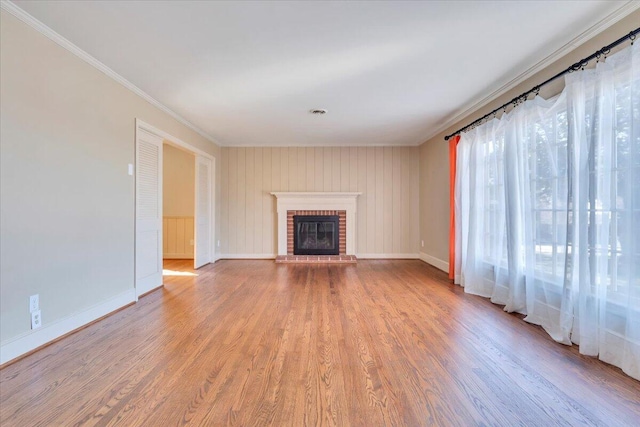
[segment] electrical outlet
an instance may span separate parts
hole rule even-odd
[[[41,311],[37,310],[31,313],[31,327],[32,329],[36,329],[42,326]]]
[[[194,246],[194,239],[191,239],[190,241],[190,245],[193,246]]]
[[[421,247],[424,247],[424,240],[421,240]]]
[[[32,313],[39,310],[39,294],[35,294],[35,295],[30,296],[30,301],[29,306],[31,314]]]

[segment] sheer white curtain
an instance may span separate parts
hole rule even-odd
[[[562,332],[563,314],[562,308],[567,306],[563,300],[566,295],[563,291],[567,264],[567,232],[569,187],[568,182],[568,134],[566,93],[562,93],[553,104],[539,100],[535,116],[528,128],[529,132],[526,139],[512,142],[525,147],[525,192],[523,216],[527,235],[522,250],[526,258],[526,265],[524,269],[526,288],[526,321],[541,325],[551,336],[554,340],[567,344],[571,343],[570,339]]]
[[[457,234],[462,240],[465,250],[455,252],[463,255],[460,262],[466,267],[462,270],[460,279],[467,292],[491,298],[494,292],[495,275],[494,264],[506,257],[506,249],[504,245],[504,212],[503,143],[504,138],[498,128],[499,122],[496,120],[476,129],[466,135],[468,139],[459,143],[456,170],[460,173],[455,192],[463,192],[462,196],[456,197],[464,214],[455,216],[462,220],[461,225],[462,232]]]
[[[618,366],[636,378],[640,376],[640,46],[632,46],[601,64],[596,69],[569,76],[567,84],[569,131],[571,215],[568,230],[568,244],[571,249],[565,284],[569,301],[563,309],[563,332],[571,334],[571,339],[580,345],[581,353],[598,356],[603,360]]]
[[[558,342],[579,344],[581,353],[594,355],[621,368],[635,378],[640,379],[640,45],[627,48],[591,69],[567,75],[565,91],[552,102],[538,98],[528,101],[500,119],[488,122],[463,135],[458,145],[455,197],[456,219],[456,282],[465,287],[465,291],[491,298],[493,302],[505,305],[505,310],[525,313],[527,321],[540,325]]]

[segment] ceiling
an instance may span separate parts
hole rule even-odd
[[[236,2],[172,1],[13,1],[16,5],[116,72],[219,144],[228,146],[379,145],[418,145],[439,132],[464,111],[520,75],[629,2],[625,1],[517,1],[429,1],[325,2],[252,1]],[[324,115],[312,115],[309,111],[318,107],[329,111]]]

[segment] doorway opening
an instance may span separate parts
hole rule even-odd
[[[136,298],[162,286],[164,249],[169,257],[193,259],[194,270],[214,261],[215,199],[215,157],[139,120],[136,121],[135,211],[135,280]],[[177,217],[173,225],[165,222],[164,189],[165,184],[169,186],[169,191],[173,192],[173,187],[183,185],[183,195],[171,194],[169,203],[176,202],[179,207],[177,212],[170,210],[166,213],[178,213],[182,215],[165,215]],[[164,157],[166,152],[188,164],[188,175],[179,175],[181,179],[188,179],[190,184],[176,179],[175,169],[182,169],[179,161],[177,166],[172,163],[167,169],[168,181],[164,183],[165,168]],[[189,215],[192,215],[192,234],[190,230]],[[176,240],[180,235],[181,243]],[[179,223],[182,231],[177,228]]]
[[[196,156],[185,149],[171,145],[166,139],[163,143],[163,216],[162,220],[163,228],[163,260],[180,259],[194,259],[195,239],[195,178]]]

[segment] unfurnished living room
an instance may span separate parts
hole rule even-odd
[[[640,1],[494,1],[98,1],[0,0],[0,426],[437,426],[640,426],[640,41]]]

